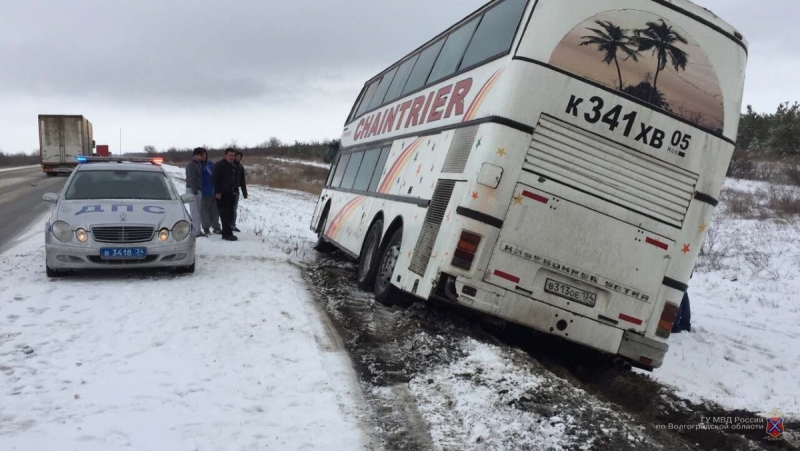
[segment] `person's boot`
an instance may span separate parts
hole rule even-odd
[[[213,230],[214,235],[215,234],[221,235],[222,233],[221,229],[215,228]]]
[[[241,232],[240,228],[239,230],[238,227],[234,226],[233,226],[232,229],[233,232]]]
[[[209,228],[204,228],[202,231],[203,234],[208,235],[211,233]]]
[[[229,235],[231,236],[224,237],[221,239],[228,241],[237,241],[238,239],[239,238],[233,235]]]

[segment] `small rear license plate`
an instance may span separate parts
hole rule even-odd
[[[100,248],[100,256],[102,259],[117,260],[136,260],[145,259],[147,256],[147,247],[137,247],[135,248]]]
[[[568,300],[592,307],[594,307],[596,303],[597,294],[586,291],[561,282],[550,279],[546,279],[545,286],[545,292],[550,293]]]

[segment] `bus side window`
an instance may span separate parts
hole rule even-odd
[[[383,78],[374,94],[369,106],[367,110],[371,110],[378,107],[383,104],[384,98],[393,80],[398,69],[396,66],[394,69],[386,73]]]
[[[381,148],[375,148],[367,151],[365,154],[353,186],[353,190],[360,191],[367,191],[373,174],[381,152]]]
[[[417,60],[419,55],[414,55],[403,63],[400,66],[385,97],[385,102],[390,102],[399,98],[405,86],[411,72]]]
[[[390,146],[385,146],[381,151],[380,157],[376,166],[369,188],[369,192],[376,192],[379,183],[383,175],[384,170],[391,148]]]
[[[430,46],[423,51],[418,58],[414,68],[403,91],[403,95],[415,91],[424,85],[430,73],[432,67],[444,43],[444,39],[440,39],[435,43]]]
[[[519,25],[527,0],[506,0],[486,12],[472,40],[460,65],[459,70],[470,67],[491,58],[509,51],[516,31]]]
[[[341,155],[339,155],[333,163],[329,171],[329,175],[327,180],[326,182],[326,186],[331,186],[332,182],[333,179],[338,167],[338,161],[341,157]]]
[[[339,187],[344,175],[344,173],[351,155],[347,154],[341,156],[338,164],[336,170],[334,177],[331,184],[332,187]]]
[[[346,170],[340,186],[343,189],[352,189],[357,173],[364,155],[364,151],[360,151],[352,154],[348,162]]]
[[[360,105],[356,113],[353,118],[354,119],[362,115],[367,109],[379,85],[380,80],[377,80],[371,84],[367,89]]]
[[[477,17],[453,32],[449,35],[428,79],[429,84],[447,77],[456,71],[467,47],[479,22],[480,17]]]

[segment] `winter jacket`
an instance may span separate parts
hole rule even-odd
[[[193,159],[189,161],[186,167],[186,188],[191,189],[192,194],[198,194],[202,188],[202,170],[200,164]]]
[[[245,177],[245,170],[243,165],[239,162],[233,162],[234,166],[236,167],[237,183],[237,194],[241,188],[241,192],[244,198],[248,197],[246,184]]]
[[[236,168],[232,163],[228,163],[224,158],[215,164],[213,172],[213,186],[216,194],[235,194],[238,192]]]
[[[202,172],[202,192],[203,196],[207,196],[211,197],[215,194],[212,180],[213,176],[214,162],[209,161],[201,164]]]

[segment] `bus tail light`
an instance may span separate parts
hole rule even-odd
[[[661,316],[656,333],[657,336],[665,339],[669,337],[680,306],[667,302],[664,307]]]
[[[455,267],[469,271],[471,268],[476,253],[481,240],[481,237],[475,234],[463,230],[451,263]]]

